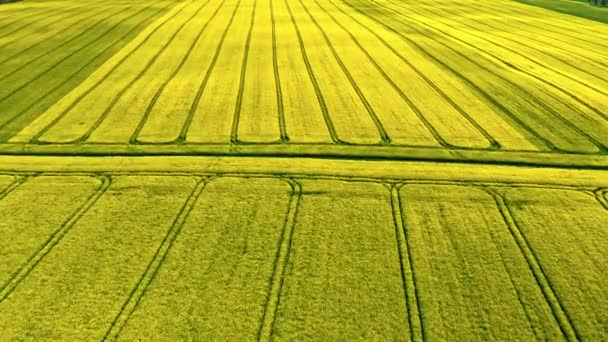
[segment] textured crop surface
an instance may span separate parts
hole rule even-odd
[[[0,90],[0,149],[9,153],[120,154],[153,153],[174,154],[299,155],[375,157],[542,162],[567,165],[573,159],[594,166],[604,160],[608,139],[608,25],[509,1],[456,0],[445,4],[433,1],[373,0],[287,0],[115,1],[88,4],[59,1],[23,3],[0,9],[0,79],[4,85]]]
[[[0,327],[5,338],[66,339],[170,339],[303,340],[363,339],[368,340],[602,340],[608,338],[606,276],[607,265],[603,256],[608,238],[608,211],[603,189],[596,181],[580,187],[537,183],[509,183],[315,176],[296,175],[279,177],[270,174],[118,172],[7,174],[0,177],[1,236],[7,237],[0,250],[4,259],[0,269]]]
[[[27,0],[0,5],[0,341],[501,341],[608,341],[608,24],[559,10],[587,6],[579,0]]]

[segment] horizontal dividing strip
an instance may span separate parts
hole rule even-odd
[[[269,284],[268,299],[264,308],[264,312],[257,335],[258,341],[270,341],[272,336],[277,310],[279,306],[280,296],[283,287],[285,274],[292,242],[294,228],[296,224],[297,217],[300,206],[302,194],[302,188],[300,184],[292,179],[287,179],[292,189],[292,193],[290,198],[282,232],[274,263],[274,269]]]
[[[412,147],[369,145],[301,144],[157,144],[128,145],[124,144],[28,144],[6,143],[0,145],[0,155],[11,156],[162,156],[206,156],[227,157],[232,156],[255,157],[287,157],[364,160],[400,160],[469,163],[506,165],[593,169],[608,169],[608,154],[584,154],[545,152],[495,151],[422,147]]]
[[[410,251],[408,234],[404,216],[402,210],[401,199],[399,193],[402,184],[394,184],[390,186],[391,199],[391,203],[393,214],[398,251],[400,258],[400,264],[404,289],[405,300],[407,309],[411,335],[411,341],[424,341],[424,326],[422,320],[421,309],[419,305],[419,295],[415,284],[413,258]]]
[[[180,232],[185,222],[205,187],[211,179],[209,178],[201,178],[189,196],[176,217],[156,252],[138,282],[121,308],[102,340],[116,340],[131,315],[144,295],[148,287],[154,279],[166,256]]]
[[[0,287],[0,303],[5,300],[20,283],[61,240],[65,235],[76,223],[95,203],[106,191],[111,184],[112,180],[110,176],[102,176],[100,185],[96,191],[67,219],[65,223],[50,236],[42,245],[11,277],[7,282]]]
[[[30,172],[0,172],[0,176],[26,177],[41,176],[47,177],[54,176],[62,177],[69,176],[112,177],[127,176],[166,176],[170,177],[179,176],[207,178],[246,178],[257,179],[261,178],[288,179],[293,182],[301,180],[332,180],[346,182],[363,182],[383,184],[392,186],[396,184],[404,185],[411,184],[438,185],[452,185],[474,187],[513,188],[529,188],[578,191],[601,197],[608,195],[608,189],[594,185],[562,185],[553,183],[533,182],[527,183],[519,181],[511,181],[507,180],[501,181],[467,180],[417,179],[409,177],[367,177],[352,175],[336,175],[297,173],[278,173],[240,172],[168,171],[101,171],[97,172],[75,171],[69,171],[57,172],[47,171],[34,173]]]
[[[502,195],[491,189],[487,188],[481,188],[493,197],[504,220],[507,225],[512,236],[526,260],[546,300],[552,311],[555,318],[559,324],[561,330],[568,341],[575,341],[580,340],[580,335],[575,329],[567,313],[562,306],[556,293],[552,285],[541,266],[536,255],[530,246],[526,238],[521,231]]]

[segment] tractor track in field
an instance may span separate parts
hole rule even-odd
[[[534,41],[530,40],[526,45],[526,37],[522,37],[518,44],[521,44],[531,49],[535,50],[544,54],[547,54],[565,64],[579,71],[602,80],[608,82],[608,79],[600,77],[602,76],[592,74],[586,71],[579,68],[575,65],[562,58],[558,55],[548,54],[547,49],[543,50],[535,47],[533,43],[540,43],[545,44],[544,42]],[[497,30],[497,32],[501,32],[504,34],[512,34],[500,29],[493,25],[493,22],[483,22],[474,18],[468,18],[466,19],[480,23],[486,26]],[[570,52],[561,48],[556,48],[569,55]],[[443,11],[454,14],[455,13],[444,8]],[[512,38],[508,38],[504,36],[497,36],[508,40],[512,40]],[[551,46],[547,46],[553,49],[557,47]],[[472,27],[471,26],[463,23],[466,26]],[[587,60],[592,63],[595,61]]]
[[[123,304],[120,310],[110,325],[102,340],[116,340],[124,327],[142,299],[150,285],[153,281],[180,232],[203,191],[212,178],[201,177],[197,180],[197,184],[191,192],[182,206],[153,256],[137,283],[132,289],[128,297]]]
[[[537,61],[536,59],[521,53],[514,49],[502,44],[496,42],[491,39],[475,33],[475,27],[471,25],[467,24],[467,22],[474,22],[502,33],[500,29],[488,23],[472,18],[467,18],[467,21],[452,19],[428,9],[423,9],[426,11],[444,19],[453,21],[461,25],[468,27],[474,31],[460,31],[488,42],[493,45],[497,46],[521,57],[530,62],[568,79],[572,80],[582,86],[590,89],[604,95],[608,95],[608,92],[586,83],[559,70],[550,66],[550,64]],[[605,79],[598,75],[592,74],[574,65],[558,56],[549,54],[541,49],[537,48],[532,45],[524,44],[519,43],[519,44],[555,59],[577,71],[599,79],[608,82],[608,79]],[[459,14],[443,8],[443,11],[456,17]],[[500,35],[494,34],[493,36],[513,42],[516,42]],[[443,21],[444,25],[450,25],[444,21]],[[415,13],[419,12],[409,9]],[[583,100],[576,98],[579,102]],[[572,97],[571,93],[567,93]]]
[[[54,231],[48,239],[29,257],[27,261],[23,264],[10,276],[9,280],[0,287],[0,304],[4,301],[27,276],[61,240],[78,221],[96,202],[108,189],[112,183],[112,178],[109,176],[101,176],[101,181],[100,185],[94,193],[80,206],[76,210],[58,229]]]
[[[415,276],[413,264],[413,258],[411,252],[406,225],[399,192],[402,184],[396,183],[390,185],[390,199],[395,230],[395,235],[399,258],[401,274],[403,285],[406,308],[410,330],[410,341],[425,341],[425,335],[421,309],[420,304],[419,293],[415,283]]]
[[[0,192],[0,200],[4,199],[7,196],[16,189],[27,180],[29,176],[22,176],[15,178],[11,184],[6,188],[1,191]]]
[[[315,4],[335,22],[340,27],[348,34],[351,39],[366,56],[382,76],[392,87],[406,104],[410,107],[417,117],[423,124],[437,142],[442,146],[448,148],[452,148],[453,146],[446,142],[443,138],[427,119],[420,109],[412,101],[395,83],[386,72],[360,43],[353,34],[332,15],[315,0]]]
[[[579,32],[582,36],[577,36],[571,35],[566,32],[571,29],[562,28],[562,31],[558,31],[554,30],[549,26],[544,26],[540,27],[536,25],[533,21],[523,21],[517,18],[512,19],[518,22],[523,23],[529,26],[534,27],[540,30],[539,34],[551,39],[558,41],[562,43],[567,43],[555,37],[565,36],[576,39],[574,41],[580,41],[600,47],[604,48],[608,48],[608,45],[604,45],[597,42],[592,41],[585,39],[589,34],[588,32],[583,33]],[[501,11],[495,8],[489,8],[485,5],[486,13],[499,13],[503,15],[510,13]],[[557,35],[551,36],[546,34],[545,32],[551,32]],[[585,50],[588,47],[580,46],[573,44],[576,46]],[[603,57],[607,59],[608,55],[598,54]],[[481,4],[480,8],[482,9],[485,7]],[[569,41],[567,44],[571,44]]]
[[[93,23],[89,29],[83,30],[79,27],[80,32],[76,36],[64,41],[59,45],[40,54],[20,67],[12,69],[10,73],[0,77],[0,81],[1,81],[17,72],[33,61],[38,59],[43,56],[47,55],[68,44],[79,37],[90,31],[91,27],[95,26],[102,21],[112,16],[121,11],[127,10],[135,6],[134,5],[127,8],[119,8],[119,10]],[[35,43],[28,46],[21,50],[20,50],[13,54],[0,59],[0,66],[8,61],[24,54],[28,51],[46,42],[49,36],[43,36]],[[116,9],[108,7],[100,11],[79,19],[77,22],[69,24],[72,28],[86,22],[92,18]]]
[[[221,53],[224,42],[229,30],[232,26],[235,17],[242,0],[238,0],[236,5],[231,15],[226,27],[223,32],[217,46],[213,57],[198,88],[183,125],[177,138],[175,143],[184,143],[187,139],[187,135],[189,131],[200,102],[209,80]]]
[[[127,54],[117,63],[99,80],[92,86],[81,94],[64,110],[56,117],[30,139],[30,143],[35,143],[49,130],[64,117],[86,97],[102,83],[117,69],[121,66],[123,62],[129,58],[132,52],[138,49],[143,45],[163,26],[169,21],[178,15],[186,6],[184,6],[167,18],[160,24],[153,29],[134,49]]]
[[[572,341],[581,340],[581,336],[574,325],[571,316],[563,305],[557,292],[555,291],[554,286],[544,270],[537,254],[523,233],[519,225],[507,203],[506,194],[501,194],[491,189],[485,188],[482,189],[492,196],[513,238],[517,244],[537,282],[545,298],[549,305],[554,316],[567,340]]]
[[[336,50],[324,29],[320,25],[318,22],[310,12],[302,0],[299,0],[300,3],[309,17],[311,21],[319,31],[324,38],[325,41],[333,56],[351,85],[357,94],[361,102],[366,109],[376,128],[381,139],[381,144],[386,145],[391,143],[391,139],[382,124],[376,113],[358,85]]]
[[[61,16],[57,19],[53,21],[47,23],[43,26],[37,29],[37,31],[44,32],[46,33],[48,29],[54,27],[52,26],[63,21],[69,20],[80,15],[84,12],[81,10],[83,6],[82,7],[78,7],[67,12],[68,13],[74,12],[73,14],[66,16]],[[18,41],[24,39],[28,35],[32,33],[27,31],[22,35],[13,35],[13,40],[10,40],[0,45],[0,50]],[[103,7],[104,6],[94,7],[95,10]],[[75,24],[70,24],[73,25]],[[11,34],[6,34],[9,35]]]
[[[40,17],[45,18],[53,17],[57,15],[61,16],[61,15],[82,9],[85,5],[75,8],[69,8],[67,9],[63,8],[59,10],[54,12],[49,17],[49,14],[45,12],[41,13]],[[22,29],[26,28],[27,26],[36,24],[39,22],[39,18],[35,18],[32,22],[26,22],[23,26],[13,27],[13,30],[8,32],[0,32],[0,39],[8,36],[15,32],[17,32]],[[14,21],[9,24],[0,27],[0,30],[8,26],[12,26],[14,22],[23,21],[24,17],[21,17]]]
[[[194,48],[198,45],[203,34],[225,4],[225,0],[223,0],[200,30],[190,47],[180,61],[179,65],[177,67],[171,74],[161,85],[156,91],[150,102],[149,102],[143,115],[131,136],[129,140],[129,144],[136,144],[140,143],[137,138],[147,122],[152,111],[156,105],[158,100],[163,93],[170,82],[172,82],[182,69],[185,64],[189,59]]]
[[[209,4],[210,0],[207,0],[189,17],[181,23],[181,24],[158,51],[149,59],[143,69],[120,90],[90,128],[79,138],[68,143],[81,143],[87,141],[93,133],[107,117],[121,99],[147,72],[155,63],[158,59],[167,49],[187,24],[194,20],[198,13],[204,9]],[[130,56],[135,51],[133,51],[128,55]],[[187,8],[190,4],[183,7]]]
[[[599,188],[593,192],[593,194],[596,200],[607,210],[608,210],[608,188]]]
[[[240,114],[242,107],[243,95],[245,86],[247,66],[252,34],[255,22],[255,15],[258,1],[254,0],[251,13],[251,18],[245,42],[243,55],[240,69],[239,80],[239,84],[236,96],[236,102],[231,125],[230,138],[230,143],[238,143],[238,130],[240,118]]]
[[[280,137],[282,143],[285,143],[289,142],[289,137],[287,131],[285,120],[285,115],[280,75],[278,65],[277,41],[276,36],[276,23],[274,11],[273,0],[269,0],[270,13],[271,23],[272,57],[273,73],[275,85],[275,90],[279,123]]]
[[[424,23],[418,20],[402,14],[402,16],[419,23],[423,25],[463,44],[482,54],[486,54],[491,56],[510,68],[517,71],[525,74],[535,79],[540,82],[545,84],[567,95],[572,99],[593,112],[602,119],[608,120],[608,115],[603,113],[602,111],[585,101],[568,90],[561,87],[553,82],[543,78],[514,65],[500,56],[488,51],[480,49],[472,44],[467,42],[432,25]],[[541,66],[546,69],[568,78],[580,84],[607,96],[606,92],[599,90],[576,79],[568,76],[549,67],[539,63],[511,49],[485,38],[480,37],[470,32],[471,35],[488,42],[493,45],[501,47],[512,52],[533,63]],[[574,111],[586,116],[589,116],[577,110],[567,103],[562,103]],[[419,15],[421,14],[417,10],[407,9],[410,11]],[[558,101],[560,100],[554,96],[546,93]],[[436,15],[437,14],[429,10],[427,11]]]
[[[289,14],[291,22],[295,30],[301,52],[302,53],[303,61],[306,67],[307,73],[312,84],[326,125],[332,142],[339,144],[345,142],[339,138],[336,130],[330,115],[323,95],[311,65],[302,36],[301,32],[290,7],[287,0],[284,0],[285,5]]]
[[[536,14],[535,18],[539,18],[545,19],[544,13],[548,13],[552,12],[545,9],[518,3],[514,3],[513,6],[509,7],[510,11],[523,15],[530,15],[532,11],[532,13]],[[568,30],[572,27],[583,28],[579,26],[583,23],[577,22],[564,21],[561,17],[553,15],[554,16],[548,17],[549,20],[562,23],[567,26],[560,26],[560,28]],[[593,30],[588,30],[584,31],[572,30],[578,33],[586,35],[591,33],[596,36],[603,36],[608,39],[608,35],[604,32]],[[522,7],[528,8],[534,11],[525,10]]]
[[[290,252],[292,244],[293,235],[297,221],[297,216],[300,208],[302,196],[302,185],[293,179],[280,177],[278,178],[288,182],[292,190],[288,204],[281,235],[279,239],[273,264],[273,270],[268,283],[269,285],[267,291],[268,297],[256,336],[258,341],[270,341],[275,325],[276,316],[285,279],[286,269],[288,264]]]
[[[479,150],[500,150],[500,144],[490,133],[460,107],[453,102],[437,85],[425,76],[414,66],[402,56],[392,47],[390,46],[374,32],[373,32],[361,23],[344,12],[331,1],[332,5],[346,15],[360,26],[371,32],[400,59],[406,63],[419,76],[439,95],[449,104],[468,122],[490,143],[490,147],[486,148],[475,148],[461,147],[448,143],[432,125],[421,111],[403,91],[399,88],[367,50],[356,38],[348,28],[337,20],[324,8],[320,6],[317,0],[314,1],[339,26],[350,36],[353,41],[361,50],[384,78],[392,87],[412,110],[441,146],[448,148],[455,148]],[[393,145],[402,145],[400,144],[390,144]]]
[[[499,113],[507,114],[510,119],[516,123],[529,134],[533,135],[537,139],[544,143],[552,151],[567,153],[570,152],[559,148],[552,142],[548,139],[544,137],[533,129],[520,118],[495,99],[463,74],[449,66],[424,48],[419,44],[406,36],[391,26],[371,16],[367,16],[398,35],[407,42],[415,47],[426,56],[450,71],[469,86],[480,94],[496,107],[500,108]],[[512,89],[517,90],[520,94],[524,95],[523,98],[533,99],[536,97],[530,95],[526,90],[522,89],[512,82],[501,77],[486,67],[471,59],[447,45],[438,41],[442,46],[467,60],[471,63],[511,85]],[[548,113],[584,137],[597,148],[601,151],[605,150],[602,145],[589,139],[586,133],[579,133],[580,129],[576,126],[572,126],[569,122],[564,120],[560,115],[542,103],[535,101],[538,106],[545,109]],[[424,36],[419,30],[410,24],[397,20],[398,22],[411,28],[415,31]],[[362,13],[359,9],[350,4],[347,1],[343,0],[348,5],[356,11]]]
[[[25,113],[34,107],[45,98],[66,84],[76,75],[86,68],[98,58],[109,51],[111,49],[119,42],[137,30],[141,25],[160,12],[165,8],[160,8],[158,11],[154,12],[140,21],[140,23],[136,25],[120,37],[107,46],[100,52],[68,76],[60,83],[51,89],[34,101],[27,107],[14,115],[0,125],[0,131],[23,115]],[[101,39],[126,21],[149,9],[153,5],[150,5],[124,18],[109,28],[96,38],[71,53],[49,67],[45,71],[29,81],[13,92],[26,88],[36,81],[67,60],[77,54],[81,52]],[[4,99],[0,99],[1,103]]]
[[[462,74],[449,66],[406,36],[392,27],[372,16],[368,15],[346,1],[340,0],[363,16],[377,23],[384,28],[398,36],[407,44],[414,47],[424,55],[428,57],[436,63],[449,71],[465,84],[471,88],[490,104],[494,107],[498,109],[498,113],[506,117],[507,121],[513,122],[523,129],[524,134],[533,137],[551,150],[557,150],[553,143],[545,138],[497,100]],[[413,70],[438,94],[460,113],[466,115],[465,111],[459,106],[432,81],[414,65],[397,51],[377,33],[335,5],[332,0],[332,4],[346,15],[377,37],[380,41]],[[500,144],[494,147],[499,148]]]
[[[594,137],[568,119],[554,109],[537,100],[535,96],[526,89],[522,87],[505,77],[500,75],[492,70],[441,41],[437,40],[436,42],[477,66],[480,70],[484,70],[498,79],[510,86],[511,89],[522,95],[522,97],[534,102],[553,118],[561,122],[581,136],[585,138],[601,151],[606,151],[608,148]],[[399,17],[405,18],[406,20],[415,22],[423,26],[428,27],[429,31],[435,30],[441,34],[472,48],[474,51],[478,51],[482,55],[487,54],[500,61],[505,65],[518,72],[525,74],[538,81],[553,87],[559,91],[563,92],[578,99],[579,98],[566,92],[560,87],[548,81],[515,66],[501,58],[489,52],[482,50],[467,42],[421,21],[417,20],[390,7],[384,5],[372,0],[372,2],[385,9],[395,13]],[[414,30],[424,36],[430,37],[418,28],[407,22],[393,18],[393,20]],[[566,106],[587,117],[587,115],[577,110],[567,103],[563,102],[553,94],[547,92],[543,90],[543,93]],[[590,106],[586,102],[582,105]]]

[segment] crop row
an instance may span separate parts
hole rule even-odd
[[[71,176],[43,174],[33,177],[0,177],[0,233],[12,239],[0,248],[5,261],[0,268],[0,318],[0,326],[6,337],[24,337],[132,339],[159,336],[167,338],[292,339],[334,339],[340,337],[401,340],[444,339],[605,339],[608,333],[602,313],[608,309],[608,298],[603,286],[608,266],[603,255],[608,239],[608,211],[605,190],[589,193],[562,188],[420,183],[386,184],[360,180],[305,179],[140,175]]]
[[[258,0],[250,3],[237,0],[211,0],[203,2],[184,2],[177,5],[143,31],[77,87],[9,140],[14,143],[246,144],[272,144],[297,143],[377,145],[517,151],[549,151],[581,153],[603,153],[608,135],[608,80],[603,76],[608,47],[600,35],[589,36],[576,22],[567,27],[559,15],[542,26],[528,21],[518,7],[506,3],[492,4],[458,0],[449,9],[427,3],[401,1],[327,0],[304,1]]]

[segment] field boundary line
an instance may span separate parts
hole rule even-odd
[[[286,271],[289,259],[295,227],[297,222],[297,216],[301,205],[302,195],[302,186],[297,180],[281,178],[288,181],[292,189],[292,193],[290,197],[283,227],[276,251],[273,270],[272,274],[269,280],[268,297],[257,334],[257,341],[270,341],[274,330],[276,315],[279,307],[281,294],[285,279]]]
[[[286,127],[285,118],[283,98],[281,84],[280,75],[278,65],[277,43],[276,34],[276,23],[274,11],[274,7],[273,0],[269,0],[271,23],[272,49],[272,56],[273,70],[275,85],[278,116],[281,142],[285,143],[289,142],[289,138]]]
[[[158,100],[168,85],[179,73],[184,65],[189,59],[191,54],[195,47],[200,41],[203,34],[225,4],[225,0],[222,1],[203,26],[195,38],[191,46],[181,60],[178,66],[172,73],[161,85],[157,90],[151,100],[148,104],[144,113],[137,126],[129,139],[129,144],[135,144],[139,143],[137,138],[143,129],[148,119]]]
[[[143,69],[119,91],[95,122],[82,136],[74,141],[76,143],[80,143],[85,141],[89,138],[108,116],[122,98],[148,71],[165,52],[175,39],[182,31],[201,11],[207,7],[211,0],[207,0],[189,17],[181,23],[181,24],[169,38],[151,58],[147,62]],[[194,3],[193,1],[184,7],[184,8]],[[130,58],[131,54],[128,55]]]
[[[75,76],[108,51],[119,42],[127,37],[149,19],[161,12],[166,7],[162,7],[155,12],[141,20],[138,24],[133,26],[129,31],[115,40],[69,76],[56,86],[48,91],[24,109],[17,113],[0,125],[0,130],[7,126],[18,118],[32,108],[43,99],[51,94],[71,80]],[[48,68],[43,72],[27,83],[23,88],[27,87],[32,83],[46,74],[59,65],[91,45],[92,45],[104,37],[110,32],[120,26],[123,22],[127,21],[151,8],[152,4],[124,18],[115,24],[91,41],[83,45]]]
[[[0,288],[0,303],[2,303],[43,259],[47,255],[51,252],[54,248],[79,220],[97,201],[107,190],[112,183],[112,178],[108,175],[99,177],[101,182],[97,189],[90,195],[88,199],[77,208],[59,228],[55,230],[43,244],[29,257],[27,261],[20,266]]]
[[[515,241],[527,262],[529,268],[537,282],[554,316],[558,323],[563,334],[568,341],[577,341],[581,339],[580,335],[573,324],[572,320],[560,301],[558,296],[544,270],[536,254],[520,228],[505,200],[504,195],[497,192],[493,189],[485,187],[480,188],[491,195],[495,202],[503,219],[507,226],[511,235]]]
[[[137,37],[133,40],[130,43],[136,45],[133,47],[128,44],[119,51],[128,51],[125,55],[116,62],[113,61],[112,57],[108,60],[88,77],[90,78],[107,64],[113,64],[111,68],[102,76],[92,85],[83,91],[79,91],[80,94],[54,118],[32,137],[28,140],[32,143],[36,143],[40,138],[66,115],[86,97],[102,83],[131,56],[131,54],[145,44],[158,30],[184,10],[192,1],[179,8],[178,7],[172,8],[176,11],[173,13],[168,13],[151,25],[156,27],[151,28],[150,32],[145,32],[145,37],[140,42],[134,43],[137,39]],[[78,90],[80,86],[71,91],[66,97]]]
[[[245,42],[240,71],[238,91],[237,92],[235,108],[231,125],[230,140],[231,143],[238,143],[238,129],[240,118],[240,114],[242,107],[243,95],[245,86],[247,66],[251,42],[251,38],[255,22],[255,16],[257,5],[257,1],[253,0],[253,3],[251,16],[251,20]]]
[[[402,210],[401,197],[399,192],[403,184],[391,184],[389,189],[395,233],[396,242],[399,258],[406,308],[410,330],[410,341],[417,342],[427,340],[424,328],[418,290],[416,286],[413,261],[405,221],[405,216]]]
[[[349,82],[358,96],[375,125],[383,145],[391,144],[391,139],[383,126],[381,121],[359,86],[356,82],[336,50],[324,29],[321,26],[311,13],[302,0],[299,0],[300,4],[311,20],[317,28],[323,37],[334,58],[340,67],[340,68],[349,81]]]
[[[128,297],[123,304],[120,310],[101,340],[116,340],[124,327],[142,299],[148,288],[155,278],[167,255],[170,251],[176,239],[180,233],[195,205],[206,186],[213,178],[205,178],[201,177],[197,181],[196,185],[189,195],[166,233],[164,238],[135,286],[131,291]]]
[[[197,90],[197,92],[181,129],[178,137],[176,140],[177,143],[184,143],[187,139],[187,135],[191,125],[199,104],[218,59],[223,47],[224,42],[228,32],[232,26],[235,17],[240,5],[241,0],[238,0],[225,29],[224,30],[216,47],[214,55]]]
[[[340,143],[344,143],[339,137],[329,113],[325,100],[309,60],[299,26],[298,26],[290,6],[289,7],[288,0],[283,0],[290,17],[291,22],[294,27],[302,56],[308,75],[312,85],[323,116],[324,121],[332,142],[340,144]]]

